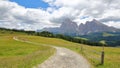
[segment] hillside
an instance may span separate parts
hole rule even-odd
[[[74,43],[59,39],[53,38],[49,38],[34,36],[24,36],[20,38],[25,38],[27,40],[39,43],[42,43],[52,45],[63,47],[69,48],[70,49],[80,54],[82,54],[87,58],[89,59],[91,63],[96,67],[94,68],[119,68],[120,64],[119,58],[120,60],[119,54],[120,56],[120,49],[119,51],[120,48],[106,47],[105,48],[105,64],[103,65],[99,65],[100,63],[101,54],[100,56],[102,49],[101,47],[91,46],[80,44]],[[81,52],[81,46],[83,48],[83,52]],[[44,41],[45,40],[47,41]]]
[[[42,46],[41,43],[38,47],[38,44],[36,47],[36,45],[23,42],[20,42],[13,39],[14,36],[26,36],[24,35],[28,36],[24,33],[19,32],[15,32],[11,33],[11,31],[7,31],[5,30],[1,32],[1,29],[0,31],[0,68],[31,68],[37,64],[40,64],[41,63],[49,57],[55,52],[55,49],[48,46]]]
[[[0,68],[120,68],[120,0],[0,0]]]
[[[119,44],[120,40],[120,32],[101,32],[97,33],[92,33],[85,35],[79,36],[85,38],[92,42],[94,41],[95,42],[101,42],[99,41],[104,40],[108,46],[114,46],[112,47],[119,46],[120,46],[120,42]]]
[[[85,44],[79,44],[67,41],[60,39],[55,38],[51,38],[36,36],[27,35],[22,33],[18,33],[14,32],[13,34],[8,34],[10,33],[6,31],[6,34],[2,33],[0,33],[0,45],[1,43],[0,48],[0,50],[3,50],[1,51],[0,52],[0,59],[1,63],[0,61],[0,67],[4,67],[8,66],[10,68],[12,65],[12,68],[19,68],[17,67],[22,68],[24,66],[26,67],[24,68],[29,68],[37,64],[41,63],[46,60],[49,56],[53,54],[54,50],[54,49],[48,46],[41,46],[30,44],[23,42],[18,42],[14,40],[13,41],[13,36],[17,36],[19,39],[23,39],[24,40],[33,42],[41,44],[53,45],[61,47],[64,47],[72,50],[78,53],[79,54],[81,54],[87,58],[95,68],[119,68],[120,66],[120,56],[119,58],[120,54],[120,48],[106,47],[105,48],[105,63],[104,65],[100,65],[100,61],[102,48],[100,47],[84,45]],[[34,56],[32,57],[28,58],[29,56]],[[47,56],[46,58],[42,58],[46,56]],[[35,53],[38,52],[39,52],[40,50],[40,53]],[[9,43],[11,44],[8,44]],[[7,52],[4,52],[5,51]],[[44,56],[41,56],[42,55]]]

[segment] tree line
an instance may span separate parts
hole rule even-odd
[[[104,44],[97,42],[92,42],[88,40],[85,40],[81,38],[77,38],[65,35],[61,34],[54,34],[50,32],[46,31],[38,32],[32,31],[28,31],[22,30],[12,29],[0,28],[0,30],[10,31],[15,32],[20,32],[25,33],[29,35],[42,36],[44,37],[55,38],[63,39],[68,41],[77,43],[90,45],[93,46],[102,46]]]
[[[85,44],[93,46],[102,46],[104,44],[97,42],[92,42],[88,40],[85,40],[81,38],[77,38],[65,35],[61,34],[54,34],[50,32],[46,31],[41,31],[43,32],[38,32],[34,35],[40,36],[52,38],[57,38],[66,40],[72,42],[78,43]]]

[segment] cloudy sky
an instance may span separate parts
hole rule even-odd
[[[77,22],[78,24],[83,23],[86,21],[88,21],[94,19],[94,18],[107,25],[112,26],[118,28],[120,28],[120,0],[0,0],[0,27],[14,28],[19,29],[32,30],[41,29],[45,27],[56,27],[60,26],[62,20],[64,20],[64,18],[69,18],[73,21]]]

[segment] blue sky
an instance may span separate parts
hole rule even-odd
[[[20,5],[25,7],[26,8],[43,8],[45,9],[50,6],[42,0],[10,0],[10,1],[18,3]]]

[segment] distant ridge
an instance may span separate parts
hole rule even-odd
[[[91,21],[87,21],[86,24],[83,24],[79,25],[79,34],[81,35],[82,34],[83,35],[96,32],[116,32],[120,31],[119,29],[112,27],[110,27],[94,19]]]
[[[78,26],[76,22],[74,22],[69,19],[65,19],[63,23],[62,23],[60,27],[56,28],[45,28],[39,31],[47,31],[55,33],[63,34],[72,36],[81,35],[85,35],[90,33],[101,32],[119,32],[120,30],[120,29],[114,28],[115,27],[110,27],[100,22],[95,19],[94,19],[91,21],[86,21],[86,23],[85,24],[81,24]]]

